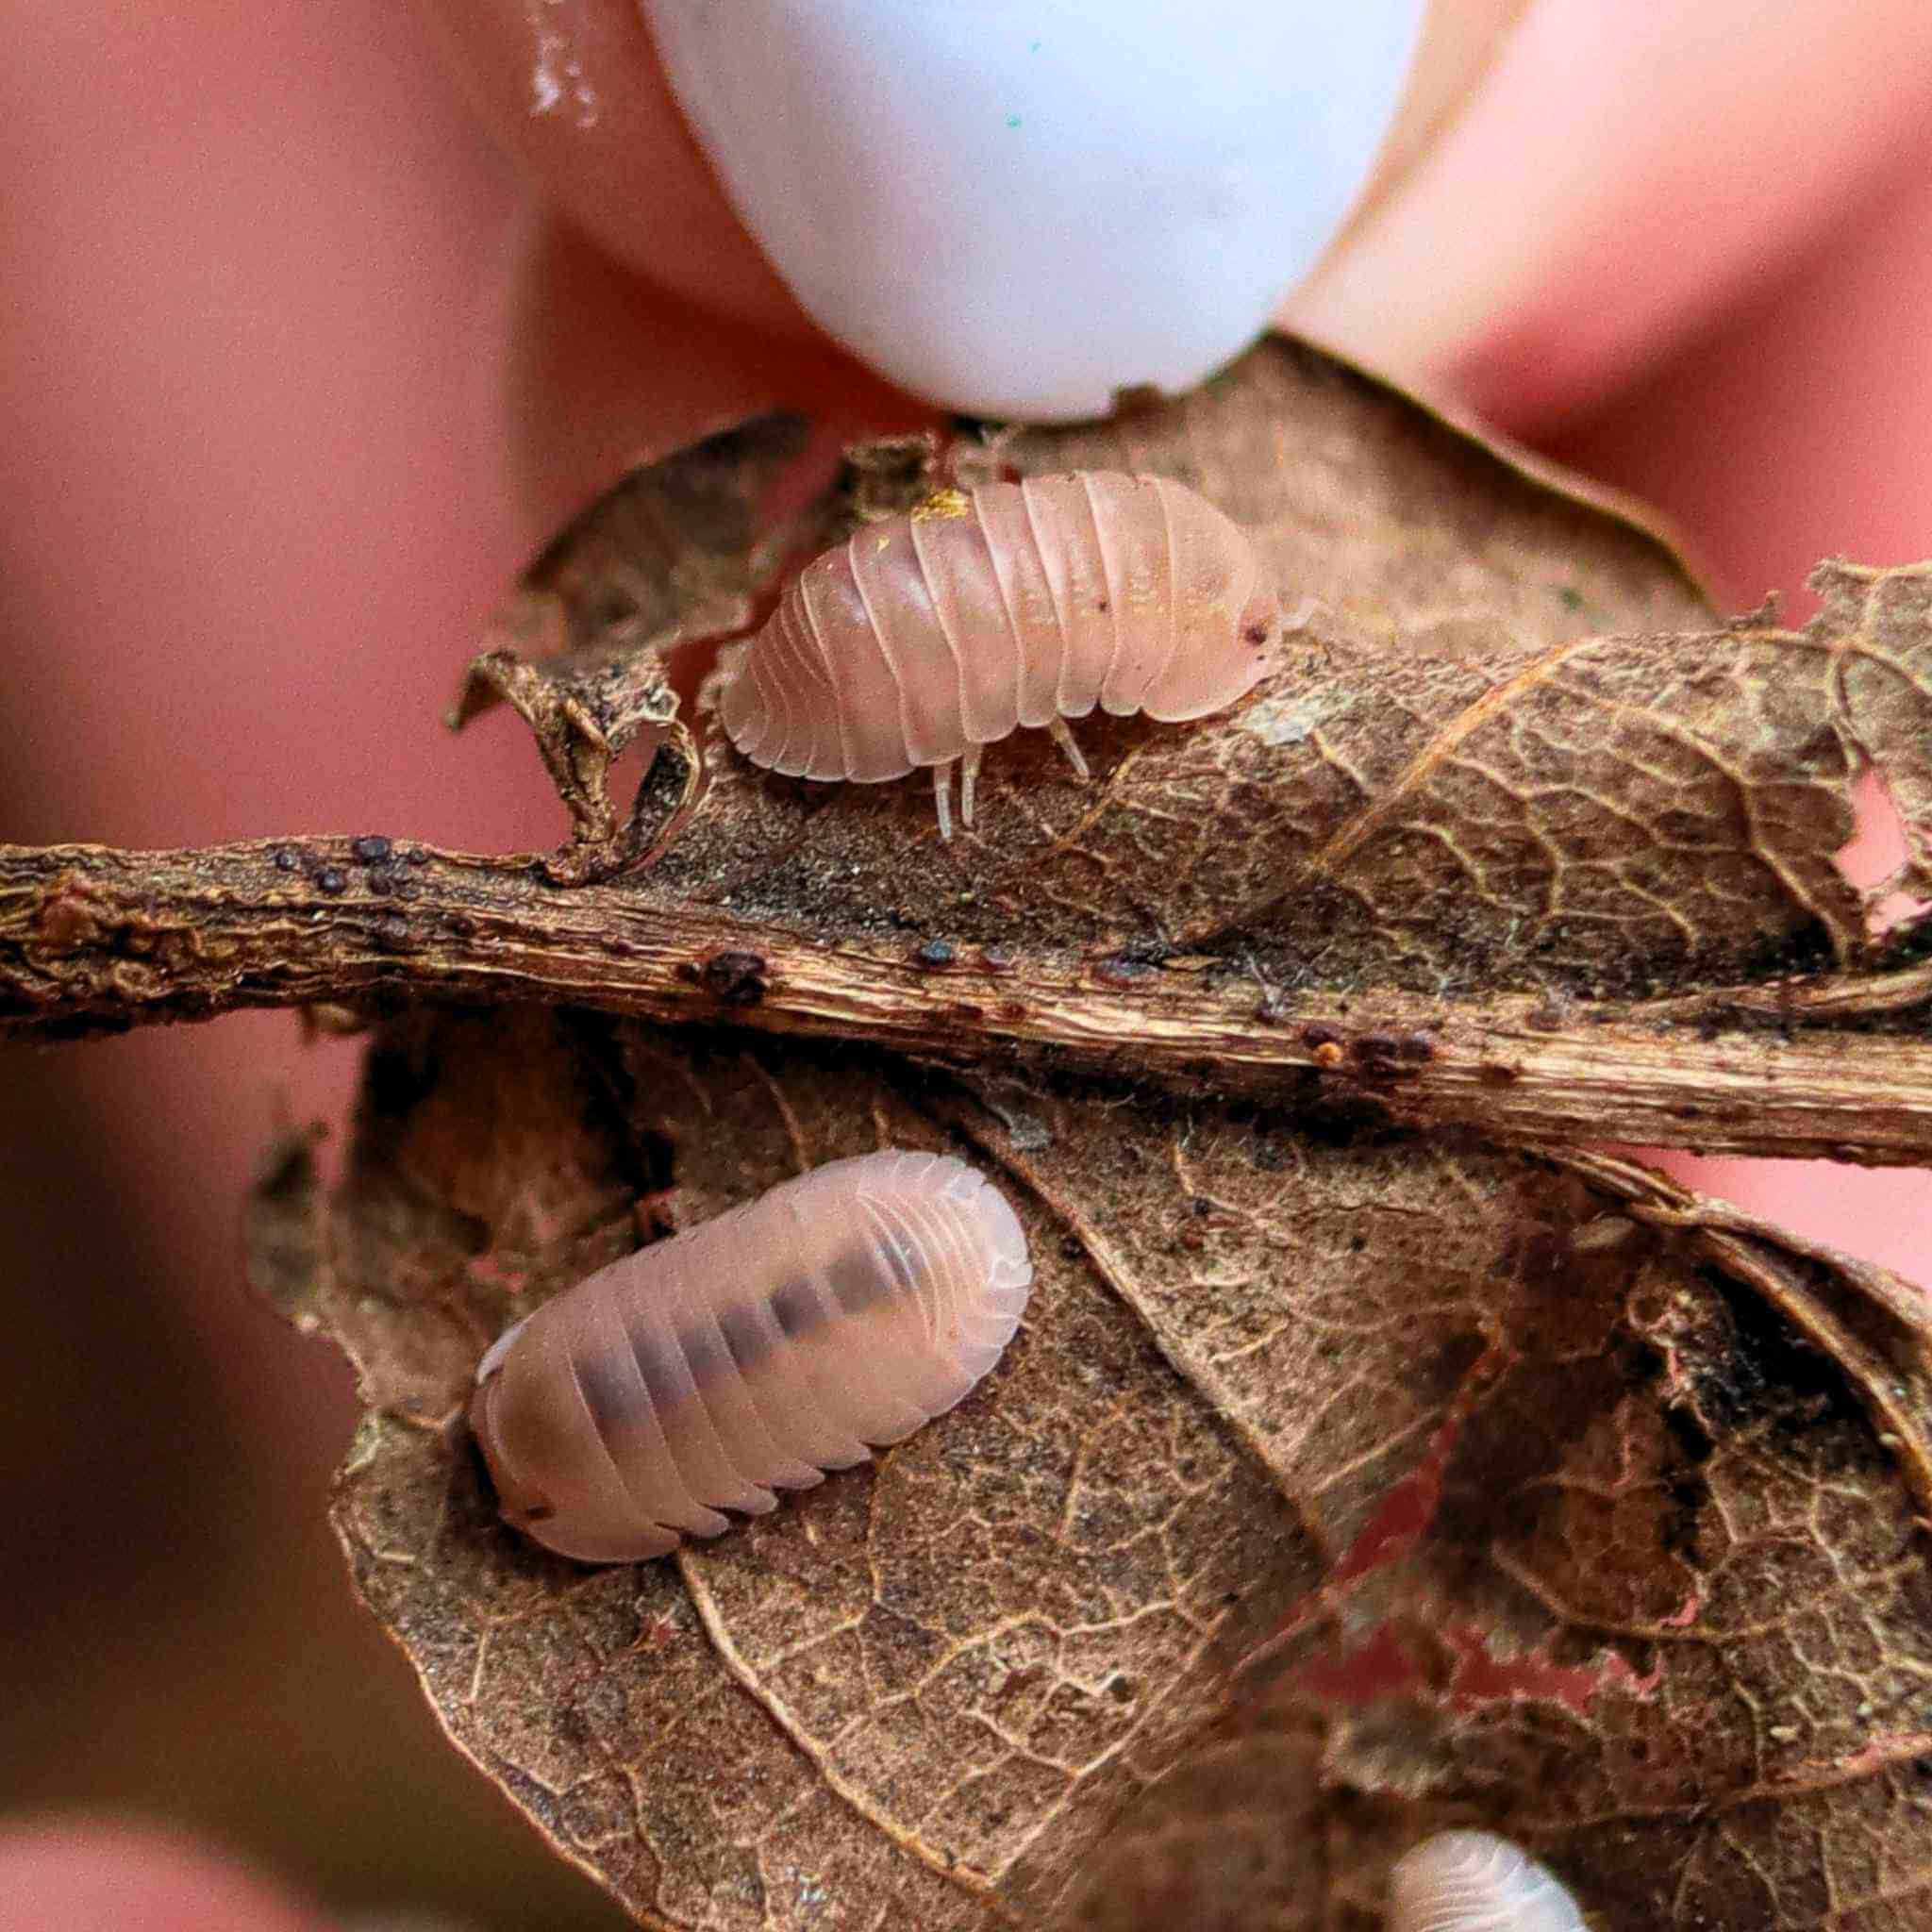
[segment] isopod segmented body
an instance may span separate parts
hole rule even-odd
[[[1507,1840],[1484,1832],[1452,1830],[1427,1840],[1400,1859],[1391,1874],[1389,1932],[1588,1932],[1572,1894],[1548,1870]]]
[[[1015,1331],[1033,1279],[1024,1236],[1011,1207],[976,1169],[949,1156],[892,1150],[825,1164],[691,1230],[616,1261],[541,1307],[500,1338],[481,1360],[470,1419],[495,1481],[503,1516],[547,1547],[587,1562],[624,1561],[666,1554],[687,1535],[711,1537],[729,1526],[724,1509],[762,1515],[775,1507],[774,1489],[808,1488],[956,1406],[991,1367]]]
[[[932,766],[941,833],[950,837],[950,770],[963,759],[961,818],[970,826],[981,748],[1022,727],[1049,729],[1084,777],[1087,771],[1065,723],[1094,710],[1179,723],[1228,707],[1265,675],[1280,628],[1280,608],[1253,547],[1239,527],[1197,493],[1163,476],[1082,472],[940,494],[920,508],[867,526],[811,562],[791,584],[722,697],[722,723],[734,746],[755,763],[791,776],[874,783]]]

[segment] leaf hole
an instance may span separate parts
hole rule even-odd
[[[1861,775],[1854,787],[1855,827],[1851,839],[1834,855],[1840,873],[1864,899],[1866,929],[1874,940],[1932,912],[1932,901],[1903,888],[1912,870],[1909,824],[1882,772],[1874,766]]]

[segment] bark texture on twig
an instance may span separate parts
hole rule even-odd
[[[1654,1003],[1590,1004],[1546,995],[1435,998],[1397,989],[1283,991],[1228,958],[1012,953],[916,939],[828,943],[699,908],[669,912],[621,886],[557,888],[527,860],[501,861],[369,838],[288,841],[175,853],[122,853],[100,847],[0,848],[0,1031],[43,1038],[214,1016],[236,1008],[411,1002],[559,1004],[663,1022],[722,1023],[791,1036],[858,1039],[958,1067],[1021,1063],[1280,1101],[1364,1104],[1406,1124],[1466,1123],[1512,1141],[1627,1140],[1726,1151],[1909,1164],[1932,1159],[1932,1050],[1912,1024],[1932,1002],[1932,964],[1844,984],[1830,976]],[[1865,1017],[1905,1026],[1884,1044],[1843,1024]]]

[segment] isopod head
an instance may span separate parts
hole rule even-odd
[[[1161,492],[1174,533],[1172,545],[1178,578],[1174,592],[1176,608],[1196,614],[1189,641],[1174,652],[1163,673],[1149,686],[1140,706],[1146,715],[1159,723],[1190,722],[1224,710],[1245,695],[1273,667],[1281,641],[1282,612],[1255,548],[1221,511],[1192,491],[1169,483]]]

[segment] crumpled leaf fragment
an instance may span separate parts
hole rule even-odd
[[[1553,1852],[1613,1927],[1654,1925],[1681,1880],[1712,1913],[1785,1815],[1807,1829],[1897,1798],[1887,1740],[1932,1730],[1923,1478],[1889,1421],[1926,1415],[1922,1336],[1909,1303],[1729,1222],[1712,1234],[1668,1184],[1617,1162],[1571,1169],[1444,1140],[1315,1138],[1251,1109],[1006,1089],[995,1113],[967,1091],[861,1056],[784,1053],[556,1014],[416,1017],[377,1035],[344,1184],[326,1200],[295,1146],[258,1200],[253,1246],[285,1310],[339,1337],[371,1405],[334,1510],[358,1590],[412,1659],[448,1731],[559,1846],[650,1922],[690,1927],[1102,1923],[1143,1840],[1185,1845],[1201,1752],[1226,1749],[1228,1688],[1298,1739],[1265,1802],[1335,1909],[1369,1908],[1383,1858],[1437,1820],[1478,1815]],[[548,1557],[499,1524],[461,1416],[476,1356],[508,1320],[652,1230],[695,1222],[803,1167],[884,1143],[949,1146],[993,1164],[1027,1224],[1041,1281],[1021,1339],[980,1391],[902,1447],[675,1561],[591,1572]],[[1328,1685],[1356,1652],[1380,1646],[1414,1662],[1404,1683],[1357,1716]],[[1457,1703],[1476,1667],[1563,1689]],[[1643,1887],[1618,1891],[1604,1874],[1641,1844]],[[1837,1335],[1856,1373],[1816,1345]]]
[[[544,862],[558,883],[586,883],[650,863],[658,849],[675,836],[695,797],[699,775],[696,752],[663,666],[666,651],[682,639],[741,627],[752,614],[757,583],[773,566],[758,535],[761,502],[808,443],[808,426],[796,417],[773,414],[703,439],[671,461],[638,468],[572,521],[532,562],[491,624],[492,642],[471,665],[447,722],[458,730],[500,701],[509,702],[528,725],[574,824],[573,843]],[[608,796],[610,767],[641,736],[658,756],[627,820]]]
[[[466,692],[489,691],[509,702],[530,727],[553,781],[573,820],[573,842],[541,861],[544,874],[558,884],[588,884],[646,865],[674,840],[694,803],[700,780],[699,756],[656,652],[636,652],[620,659],[561,670],[525,660],[509,648],[496,648],[480,655],[470,667]],[[621,816],[608,791],[610,769],[620,755],[641,734],[652,749],[652,760],[627,816]]]

